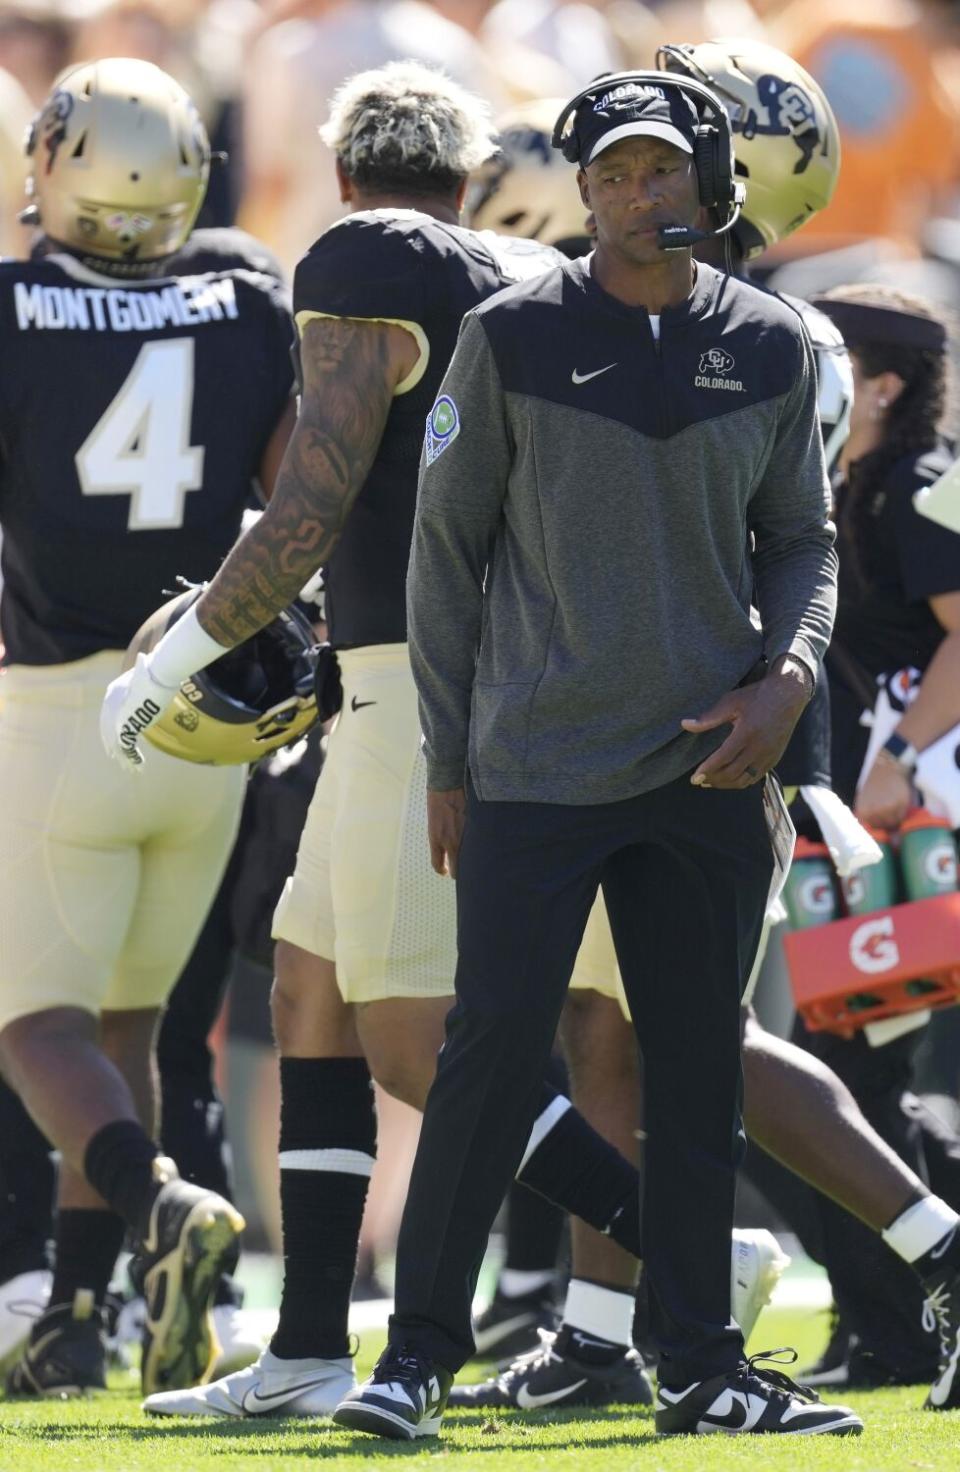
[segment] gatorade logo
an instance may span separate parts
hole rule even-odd
[[[886,915],[860,925],[852,935],[849,946],[850,959],[857,969],[868,974],[877,974],[889,970],[900,962],[900,951],[894,936],[894,922],[892,916]]]
[[[859,873],[855,872],[843,880],[844,897],[849,907],[855,907],[864,901],[866,893],[866,887],[863,879]]]
[[[942,843],[930,848],[923,857],[923,869],[926,876],[932,883],[943,889],[956,888],[958,876],[956,853],[951,843]]]
[[[820,874],[810,876],[800,884],[798,892],[799,902],[803,910],[810,914],[833,914],[833,892],[830,879]]]

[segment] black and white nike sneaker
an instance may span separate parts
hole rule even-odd
[[[560,1336],[541,1330],[539,1348],[517,1359],[504,1371],[494,1378],[478,1384],[453,1386],[448,1398],[449,1407],[517,1408],[522,1410],[555,1409],[571,1406],[651,1405],[654,1394],[640,1355],[631,1347],[605,1363],[588,1362],[574,1353],[569,1341],[569,1329]]]
[[[80,1396],[92,1391],[106,1389],[106,1348],[101,1314],[95,1306],[93,1292],[81,1289],[75,1293],[73,1302],[48,1308],[34,1320],[22,1357],[13,1367],[7,1379],[7,1391],[9,1395],[62,1399]]]
[[[139,1251],[145,1306],[141,1369],[143,1395],[187,1387],[209,1379],[220,1352],[210,1311],[221,1274],[236,1258],[237,1240],[245,1224],[239,1212],[219,1194],[181,1180],[172,1161],[161,1155],[153,1164],[160,1188],[151,1211],[148,1231]]]
[[[333,1413],[334,1424],[354,1430],[399,1440],[438,1435],[453,1377],[451,1373],[409,1346],[388,1344],[369,1378],[344,1398]]]
[[[559,1324],[552,1283],[529,1294],[509,1297],[498,1292],[474,1324],[475,1358],[484,1359],[511,1360],[536,1348],[541,1330],[553,1333]]]
[[[960,1408],[960,1274],[952,1269],[937,1277],[925,1279],[927,1298],[925,1304],[925,1322],[938,1329],[940,1341],[940,1355],[937,1378],[933,1381],[924,1405],[926,1409],[938,1411]]]
[[[798,1435],[828,1434],[839,1435],[860,1434],[864,1428],[861,1419],[848,1407],[823,1405],[815,1392],[794,1382],[788,1375],[776,1369],[758,1369],[758,1362],[793,1363],[797,1357],[793,1350],[778,1350],[754,1355],[732,1373],[697,1382],[682,1389],[658,1388],[655,1423],[657,1432],[664,1435],[719,1433],[756,1433]]]

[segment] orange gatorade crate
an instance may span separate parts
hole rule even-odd
[[[784,935],[784,948],[796,1007],[811,1030],[826,1030],[850,1037],[867,1023],[921,1009],[954,1004],[960,1001],[960,891],[888,907]]]

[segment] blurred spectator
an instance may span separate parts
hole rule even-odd
[[[203,226],[231,225],[235,217],[241,188],[240,126],[237,114],[244,39],[257,23],[259,10],[252,0],[218,0],[211,6],[203,0],[72,0],[86,5],[73,39],[73,61],[123,55],[150,61],[177,78],[192,96],[205,121],[214,151],[227,153],[226,167],[214,168],[199,224]]]
[[[27,231],[17,223],[17,213],[24,204],[24,184],[27,171],[27,161],[24,151],[24,137],[34,111],[31,101],[18,81],[9,73],[0,69],[0,256],[24,256],[28,242]]]
[[[504,99],[496,74],[479,42],[462,26],[422,0],[289,0],[270,14],[281,17],[262,34],[247,59],[244,140],[247,186],[240,223],[275,249],[285,267],[291,269],[321,231],[343,214],[331,154],[319,139],[317,129],[326,116],[328,100],[347,75],[394,60],[411,58],[441,67],[456,80],[498,107]]]
[[[800,61],[824,87],[839,122],[843,153],[842,171],[834,199],[785,250],[814,253],[884,236],[906,254],[918,254],[924,220],[949,198],[960,165],[960,115],[956,98],[944,84],[940,56],[944,37],[932,11],[909,0],[876,0],[867,8],[856,0],[791,0],[771,21],[770,39]]]
[[[484,21],[483,33],[491,47],[507,49],[517,42],[548,57],[562,70],[563,80],[558,79],[557,90],[565,94],[572,94],[600,72],[621,70],[623,61],[618,42],[604,14],[604,9],[578,0],[497,0]]]
[[[69,60],[75,10],[75,4],[82,4],[84,0],[17,0],[17,4],[0,3],[0,67],[10,73],[26,92],[34,108],[38,108],[48,94],[52,80]]]

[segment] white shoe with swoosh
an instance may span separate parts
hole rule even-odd
[[[328,1416],[356,1385],[353,1361],[348,1357],[330,1360],[317,1358],[281,1359],[266,1348],[254,1364],[206,1385],[150,1395],[143,1403],[143,1410],[156,1415],[249,1417],[271,1415],[306,1417]]]

